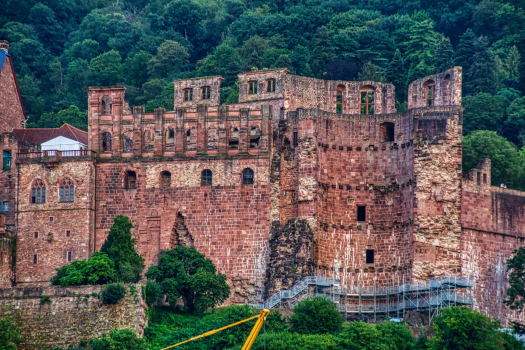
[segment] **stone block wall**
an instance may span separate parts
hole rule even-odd
[[[285,69],[275,69],[271,70],[267,70],[254,72],[248,72],[239,74],[239,103],[254,101],[278,99],[283,99],[285,92],[285,82],[286,76],[289,70]],[[257,89],[250,94],[249,83],[255,81]],[[274,84],[273,91],[268,91],[268,84]]]
[[[15,282],[15,268],[14,259],[16,259],[16,237],[14,233],[8,231],[0,234],[0,288],[7,288],[13,286]]]
[[[175,108],[195,107],[198,105],[216,106],[220,104],[220,85],[223,78],[219,76],[211,76],[207,77],[201,77],[192,79],[176,80],[174,82],[174,104]],[[206,93],[203,97],[203,87],[210,88],[208,99]],[[188,90],[188,100],[185,99],[185,91]]]
[[[20,95],[11,58],[8,54],[9,45],[7,41],[3,40],[0,43],[0,48],[3,52],[2,56],[6,55],[2,65],[0,62],[0,107],[0,134],[7,132],[12,132],[12,128],[19,128],[23,125],[21,124],[26,118]]]
[[[462,86],[462,67],[455,67],[442,73],[429,76],[417,80],[410,84],[408,91],[408,109],[438,106],[446,106],[448,105],[461,106]]]
[[[142,338],[147,322],[145,314],[146,306],[142,298],[141,285],[127,285],[127,295],[115,305],[104,305],[99,298],[95,297],[92,293],[99,294],[104,286],[56,287],[40,287],[8,288],[0,289],[0,317],[8,315],[13,316],[21,331],[22,342],[17,348],[27,350],[78,347],[80,341],[87,341],[105,334],[109,335],[110,329],[131,329]],[[49,296],[50,302],[43,302],[42,296]]]

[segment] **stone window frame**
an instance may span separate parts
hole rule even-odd
[[[249,148],[252,149],[258,149],[260,146],[261,131],[260,130],[259,125],[252,125],[250,129],[250,141]]]
[[[66,230],[65,232],[65,236],[66,238],[70,238],[71,236],[71,230]]]
[[[205,86],[201,87],[201,99],[204,100],[209,100],[211,96],[211,87],[209,86]]]
[[[137,171],[132,169],[126,169],[124,173],[124,186],[125,190],[133,190],[137,189],[137,184],[138,180]],[[133,180],[132,175],[134,175],[134,179]]]
[[[255,181],[255,173],[251,168],[247,167],[248,168],[243,169],[242,174],[241,172],[242,184],[244,186],[253,186]]]
[[[39,178],[38,178],[33,181],[33,182],[31,186],[30,195],[30,203],[33,204],[45,204],[47,199],[47,192],[46,194],[47,183],[43,180]]]
[[[36,239],[40,238],[39,237],[39,232],[34,232],[33,234],[33,238]]]
[[[254,80],[248,81],[248,85],[247,94],[250,95],[256,95],[257,93],[258,86],[258,82]]]
[[[271,78],[266,81],[266,91],[267,93],[271,93],[275,92],[275,84],[276,80],[272,78]]]
[[[112,133],[106,130],[101,132],[101,136],[100,140],[101,144],[101,152],[104,153],[108,153],[112,152]],[[109,135],[109,138],[106,136]],[[109,140],[109,144],[108,142]]]
[[[10,213],[9,212],[9,200],[5,200],[7,201],[2,201],[3,209],[6,214]]]
[[[4,149],[3,151],[2,149],[3,170],[8,170],[12,168],[12,150],[10,149]]]
[[[104,115],[111,115],[112,113],[112,100],[110,96],[108,95],[106,95],[101,98],[101,114]]]
[[[239,135],[239,129],[233,125],[232,126],[231,133],[230,137],[228,141],[228,149],[230,149],[234,150],[239,149],[240,144],[239,143],[240,138]]]
[[[51,223],[55,223],[55,216],[50,216],[49,219],[50,224]]]
[[[436,85],[434,81],[430,79],[423,84],[425,101],[425,107],[430,107],[435,106],[435,89]]]
[[[343,113],[344,105],[343,99],[345,90],[345,86],[341,84],[339,84],[336,88],[336,112],[337,114],[341,114]]]
[[[67,262],[71,262],[73,261],[72,256],[72,251],[67,251],[66,254],[66,260]]]
[[[375,250],[373,249],[366,249],[365,252],[365,258],[366,264],[370,265],[375,263]]]
[[[201,187],[211,187],[213,184],[213,172],[209,169],[203,169],[201,173]]]
[[[376,89],[372,86],[366,85],[359,88],[359,114],[364,115],[371,115],[375,114],[375,95]]]
[[[395,123],[391,122],[384,122],[379,125],[380,127],[380,142],[391,142],[395,141]]]
[[[167,188],[171,187],[171,182],[172,176],[171,172],[167,170],[164,170],[160,172],[159,177],[159,187],[162,188]],[[169,174],[169,181],[166,183],[163,177],[165,174]]]
[[[39,260],[38,258],[38,254],[34,254],[33,257],[33,264],[38,264]]]
[[[166,138],[171,139],[175,138],[175,130],[172,128],[168,128],[168,137]]]
[[[59,179],[58,184],[58,191],[59,203],[73,203],[75,198],[75,192],[76,182],[69,176],[64,176]],[[66,191],[67,193],[67,200],[63,200],[65,199]],[[65,183],[63,182],[67,182],[68,181],[71,183]],[[67,187],[67,192],[66,190]]]
[[[184,98],[184,102],[193,101],[193,88],[187,88],[183,89]]]

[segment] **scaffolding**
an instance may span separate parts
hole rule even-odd
[[[320,296],[333,301],[346,318],[350,315],[372,315],[376,322],[378,316],[391,318],[392,317],[403,319],[407,311],[414,311],[427,312],[431,321],[444,307],[461,305],[470,306],[473,302],[472,292],[473,280],[468,278],[456,276],[444,276],[424,282],[404,283],[400,285],[381,287],[377,287],[374,280],[374,286],[368,287],[340,287],[340,280],[317,276],[309,276],[300,281],[288,290],[282,290],[274,294],[261,305],[255,305],[259,308],[292,308],[300,301],[308,297]]]

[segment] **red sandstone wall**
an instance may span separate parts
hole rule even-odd
[[[71,250],[73,260],[86,259],[93,250],[94,216],[94,166],[92,161],[65,161],[58,163],[55,168],[51,168],[36,160],[32,160],[25,162],[21,160],[19,182],[20,186],[19,199],[19,225],[17,237],[17,257],[16,276],[18,285],[47,285],[50,278],[56,274],[55,269],[67,263],[67,252]],[[66,176],[73,180],[75,187],[75,200],[71,203],[59,203],[59,180]],[[31,204],[31,192],[32,184],[37,179],[41,179],[46,185],[47,197],[45,204]],[[38,255],[38,262],[34,265],[33,258],[34,254]],[[70,237],[65,236],[69,229]],[[38,232],[38,238],[35,238],[35,232]]]
[[[175,108],[195,107],[200,104],[204,104],[210,106],[216,106],[220,104],[220,85],[223,78],[219,76],[212,76],[208,77],[202,77],[191,79],[178,80],[174,81],[174,104]],[[184,89],[193,89],[193,99],[189,101],[184,100]],[[210,99],[202,99],[202,87],[210,87]]]
[[[25,120],[25,115],[20,97],[12,64],[11,57],[7,56],[3,64],[0,74],[0,134],[6,132],[11,132],[13,128],[21,128],[21,122]]]
[[[429,76],[415,81],[409,86],[408,93],[408,109],[416,108],[429,107],[428,98],[428,85],[434,85],[434,100],[432,106],[445,106],[450,105],[461,106],[462,86],[462,67],[455,67],[442,73]]]

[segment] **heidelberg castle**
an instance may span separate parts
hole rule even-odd
[[[22,122],[26,119],[6,42],[0,42],[0,131],[3,166],[0,177],[3,188],[0,198],[7,213],[7,226],[0,235],[0,287],[47,285],[57,269],[70,261],[86,258],[101,247],[117,214],[130,217],[138,250],[149,266],[157,262],[160,253],[177,245],[193,246],[213,261],[220,272],[227,274],[232,290],[231,303],[257,303],[281,287],[287,288],[303,276],[320,275],[338,278],[345,285],[396,285],[410,281],[423,281],[447,274],[474,278],[474,307],[488,315],[500,317],[506,323],[524,318],[502,304],[507,288],[505,261],[525,240],[525,192],[491,186],[490,160],[484,159],[467,174],[462,174],[462,71],[460,66],[413,82],[408,88],[408,110],[396,112],[394,85],[369,81],[327,81],[292,75],[285,68],[239,74],[239,103],[227,105],[220,104],[220,75],[174,81],[174,112],[160,108],[149,114],[141,107],[128,108],[124,87],[88,87],[88,133],[67,125],[57,129],[23,129]],[[60,136],[82,146],[73,151],[44,150],[44,145]],[[11,254],[12,237],[16,237],[16,257]]]

